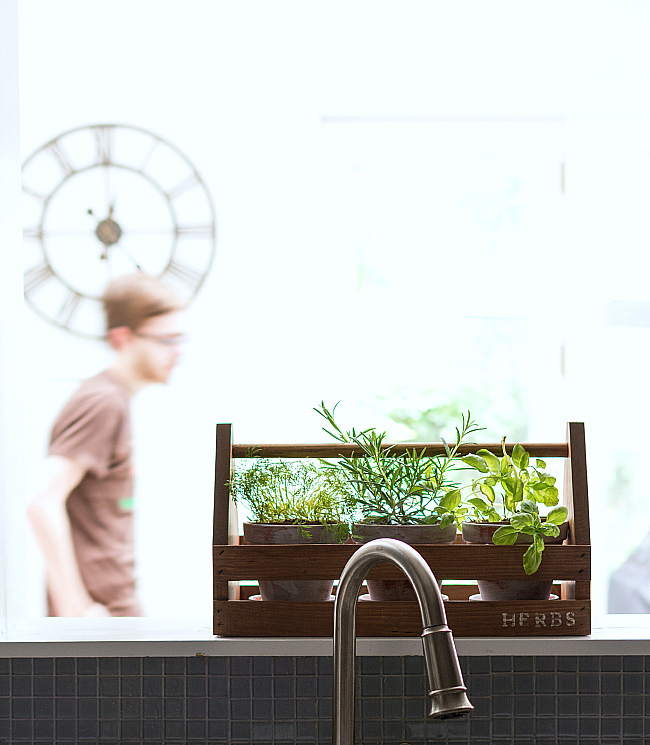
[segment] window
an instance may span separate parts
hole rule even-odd
[[[614,304],[648,301],[645,285],[649,101],[638,92],[648,89],[650,6],[609,0],[594,7],[579,3],[485,1],[420,3],[385,2],[370,9],[364,2],[166,2],[153,15],[149,2],[20,0],[21,157],[69,127],[112,120],[153,130],[181,146],[207,180],[218,210],[218,259],[187,318],[193,340],[170,388],[144,391],[135,401],[140,563],[145,606],[152,616],[209,617],[212,466],[215,422],[232,420],[238,441],[316,441],[323,436],[312,405],[340,400],[343,420],[392,427],[396,437],[435,431],[438,407],[470,408],[496,438],[506,431],[514,438],[562,439],[567,418],[586,421],[595,551],[595,604],[605,612],[607,577],[644,533],[643,450],[647,329],[637,326],[645,307]],[[53,415],[77,381],[105,365],[107,350],[68,335],[25,311],[26,471],[42,456]],[[43,610],[42,575],[20,500],[7,505],[15,549],[8,552],[14,618],[39,617]],[[5,375],[18,376],[11,359],[1,358]],[[17,419],[5,416],[5,431],[19,432]],[[8,260],[9,242],[2,240],[0,266]],[[614,549],[604,540],[614,531],[621,541]]]

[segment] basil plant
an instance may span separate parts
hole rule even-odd
[[[515,444],[511,456],[507,454],[504,437],[502,441],[502,457],[497,456],[484,448],[462,458],[463,462],[483,475],[472,480],[471,488],[473,496],[465,501],[474,508],[473,519],[478,522],[510,522],[495,531],[492,539],[494,544],[505,545],[515,544],[520,534],[532,535],[532,543],[523,556],[523,564],[526,574],[533,574],[539,568],[545,544],[544,537],[557,537],[560,533],[560,527],[566,520],[568,512],[566,507],[558,505],[559,498],[554,476],[545,472],[546,462],[538,458],[532,466],[529,454],[521,444]],[[539,513],[538,503],[552,508],[543,520]]]

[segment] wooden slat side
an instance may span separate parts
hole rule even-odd
[[[427,561],[438,579],[556,579],[561,580],[590,579],[590,546],[546,546],[540,568],[535,575],[525,575],[521,561],[526,546],[463,545],[453,544],[440,546],[416,545],[416,549]],[[216,580],[319,579],[337,579],[351,556],[360,547],[349,544],[335,545],[315,545],[237,546],[213,546],[215,574]],[[398,568],[386,563],[375,566],[369,573],[369,578],[403,578]]]
[[[576,543],[575,536],[574,513],[573,502],[573,487],[571,474],[570,461],[568,457],[564,461],[563,505],[567,507],[568,513],[567,520],[569,527],[567,543],[573,545]],[[575,581],[565,581],[561,583],[561,598],[564,600],[571,600],[575,599]],[[569,434],[569,425],[567,423],[566,435],[568,448]]]
[[[506,603],[459,601],[445,603],[448,624],[456,638],[464,637],[567,636],[590,634],[590,609],[588,601],[535,601]],[[234,601],[228,602],[218,601],[214,603],[215,633],[224,636],[253,637],[331,637],[333,632],[333,617],[334,603]],[[359,601],[357,608],[357,637],[419,637],[422,631],[421,618],[417,603],[390,602],[386,603]]]
[[[590,541],[590,535],[586,453],[584,424],[572,422],[567,424],[567,441],[569,448],[569,457],[565,460],[564,475],[564,503],[569,512],[568,519],[570,528],[568,542],[588,545]],[[563,582],[562,597],[567,599],[588,600],[590,596],[590,581],[585,581]]]
[[[568,507],[570,512],[570,519],[573,523],[571,532],[575,543],[586,545],[590,544],[590,528],[588,490],[585,433],[584,424],[580,422],[568,422],[567,427],[567,437],[569,448],[569,454],[565,466],[565,487],[570,484],[571,503]]]
[[[217,424],[216,437],[214,496],[213,529],[213,545],[223,545],[229,543],[229,490],[226,484],[230,479],[232,454],[232,424]]]
[[[575,531],[573,492],[573,487],[571,465],[569,456],[564,460],[562,502],[568,511],[567,520],[569,527],[569,531],[567,539],[567,543],[572,544],[576,544]],[[566,432],[567,440],[567,449],[569,446],[569,425],[567,422],[567,428]]]
[[[442,591],[449,601],[465,601],[469,600],[471,596],[479,594],[478,586],[475,584],[450,584],[444,583]],[[240,600],[245,600],[253,596],[260,594],[259,585],[246,585],[240,586]],[[561,597],[562,588],[560,584],[554,584],[551,592]],[[365,584],[361,588],[359,595],[368,595],[368,590]],[[334,587],[334,593],[336,593],[336,587]],[[575,599],[573,598],[562,598],[565,599]]]
[[[230,478],[232,459],[232,424],[218,424],[216,431],[215,471],[214,492],[213,531],[213,545],[229,544],[232,540],[230,501],[229,488],[225,485]],[[233,588],[230,592],[228,582],[221,580],[213,568],[213,596],[215,600],[232,599],[236,594]]]
[[[255,453],[261,457],[274,458],[289,458],[314,457],[335,458],[341,455],[362,454],[354,445],[342,443],[323,443],[307,444],[298,443],[294,444],[233,444],[233,458],[245,458],[252,447],[257,449]],[[531,455],[538,457],[548,457],[567,458],[569,453],[568,443],[521,443]],[[439,455],[445,452],[443,443],[385,443],[384,448],[392,448],[392,452],[398,454],[415,449],[419,452],[424,449],[427,455]],[[460,454],[472,453],[479,449],[484,448],[496,453],[501,453],[501,443],[485,443],[481,444],[463,444],[459,449]],[[507,443],[506,450],[511,453],[515,443]]]

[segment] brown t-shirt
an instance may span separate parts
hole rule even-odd
[[[70,521],[74,548],[83,581],[94,600],[106,606],[113,616],[142,616],[135,588],[132,498],[133,480],[131,436],[129,410],[129,391],[107,370],[85,381],[64,407],[53,426],[48,454],[70,458],[87,468],[83,478],[67,499],[67,510]]]

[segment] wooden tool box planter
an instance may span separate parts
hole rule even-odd
[[[448,580],[505,579],[552,579],[562,583],[554,587],[558,600],[489,602],[468,600],[478,590],[475,584],[443,584],[443,592],[451,598],[445,602],[448,623],[456,637],[588,635],[591,629],[590,588],[591,558],[584,424],[568,423],[566,443],[523,444],[532,457],[565,459],[564,505],[568,507],[569,537],[565,545],[545,547],[540,569],[528,578],[522,567],[523,546],[470,545],[463,543],[415,547],[434,569],[437,578]],[[215,477],[213,561],[214,573],[214,634],[231,637],[332,637],[334,602],[278,602],[247,600],[257,589],[238,585],[241,580],[337,579],[358,545],[241,545],[235,513],[226,484],[230,477],[233,458],[244,458],[252,444],[232,445],[232,425],[217,425]],[[370,637],[421,636],[420,613],[416,602],[383,602],[359,600],[357,611],[357,635]],[[270,458],[333,457],[354,452],[354,446],[335,443],[319,445],[257,445],[257,455]],[[381,579],[402,577],[398,569],[386,563],[373,568],[369,576]],[[396,445],[394,452],[425,447],[430,456],[444,452],[441,443]],[[463,445],[462,454],[485,448],[498,452],[500,444]]]

